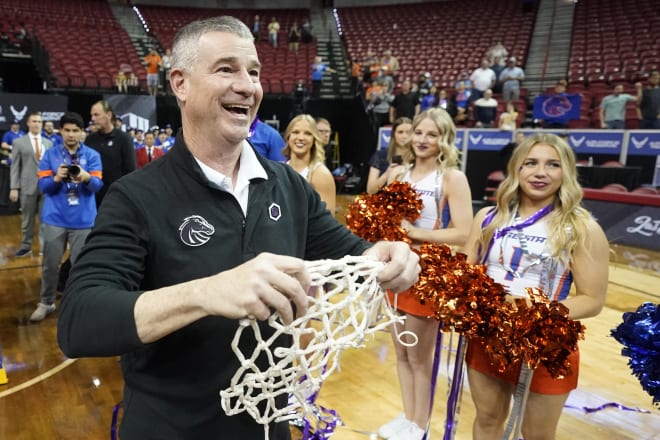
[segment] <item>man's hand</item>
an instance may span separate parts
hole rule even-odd
[[[11,189],[9,193],[9,197],[10,201],[15,202],[17,202],[19,197],[19,190],[17,189]]]
[[[411,250],[409,245],[403,242],[392,242],[380,241],[364,253],[364,255],[374,256],[378,260],[386,263],[385,267],[380,273],[378,279],[382,287],[396,292],[400,292],[409,288],[417,281],[420,270],[418,255]]]
[[[234,319],[249,317],[265,320],[276,310],[285,322],[289,323],[296,318],[305,314],[308,307],[307,292],[311,284],[310,277],[302,259],[266,253],[262,253],[255,258],[232,269],[208,278],[202,293],[203,306],[209,315],[219,315]]]

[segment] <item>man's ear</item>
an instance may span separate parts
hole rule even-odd
[[[170,85],[173,92],[180,101],[184,101],[187,93],[187,82],[185,72],[181,69],[175,68],[170,71]]]

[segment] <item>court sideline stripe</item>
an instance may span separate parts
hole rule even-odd
[[[68,359],[56,367],[55,367],[21,384],[1,392],[0,393],[0,399],[20,391],[45,380],[49,378],[65,368],[66,368],[78,360],[79,359]]]

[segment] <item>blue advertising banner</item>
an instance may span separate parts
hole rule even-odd
[[[26,130],[27,115],[32,112],[41,112],[43,121],[54,121],[57,126],[62,115],[67,111],[68,97],[64,96],[54,95],[24,94],[0,93],[0,131],[8,130],[12,121],[17,120],[21,123],[21,129]]]
[[[533,114],[533,119],[541,119],[546,121],[561,122],[567,122],[568,120],[580,118],[581,98],[579,94],[555,94],[551,95],[542,95],[538,96],[534,99]]]
[[[624,132],[621,130],[571,130],[568,138],[568,142],[576,153],[597,154],[608,154],[619,155],[622,149],[624,137]]]
[[[660,251],[660,207],[621,203],[607,201],[584,199],[583,204],[587,210],[591,212],[603,229],[610,242],[645,249]]]
[[[389,144],[391,137],[391,126],[379,127],[378,144],[378,149],[386,149]],[[468,130],[462,129],[456,129],[456,135],[455,144],[458,149],[462,151],[464,138]]]
[[[629,141],[627,154],[630,155],[655,156],[660,154],[660,131],[630,130],[629,133]]]
[[[492,130],[482,130],[472,129],[467,132],[468,137],[468,141],[467,145],[468,151],[499,151],[506,145],[512,141],[512,133],[508,131]]]

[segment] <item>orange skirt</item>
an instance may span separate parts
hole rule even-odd
[[[393,308],[396,306],[396,309],[407,314],[425,318],[434,316],[434,312],[428,303],[423,303],[410,289],[395,295],[391,290],[387,291],[389,302]]]
[[[556,395],[568,393],[577,387],[579,371],[579,350],[576,350],[570,354],[568,358],[571,368],[571,373],[560,379],[553,378],[545,367],[541,366],[537,367],[534,373],[531,384],[530,389],[534,393],[550,395]],[[515,386],[518,382],[521,368],[521,362],[513,364],[502,373],[498,372],[497,368],[492,364],[483,344],[476,340],[471,340],[468,345],[466,355],[466,362],[468,366],[482,373],[507,382]]]

